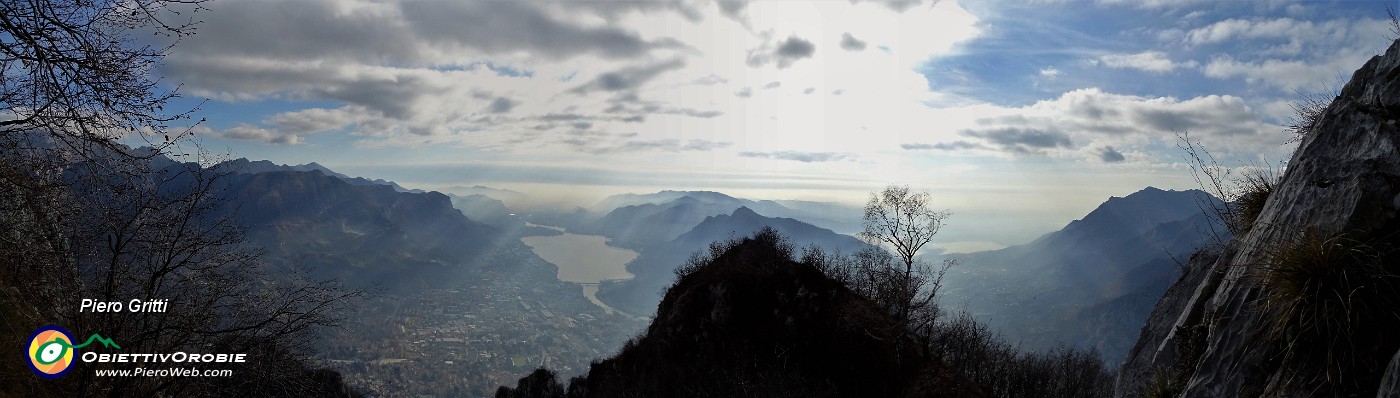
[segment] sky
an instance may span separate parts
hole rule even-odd
[[[1393,37],[1383,2],[1205,1],[1178,0],[1022,1],[601,1],[217,0],[190,16],[202,21],[195,35],[177,42],[157,72],[183,95],[173,106],[196,109],[194,131],[203,146],[220,154],[292,164],[314,162],[350,175],[389,179],[413,189],[481,185],[524,192],[539,201],[586,207],[607,194],[675,189],[712,190],[754,199],[811,199],[857,204],[886,184],[904,184],[933,193],[935,205],[954,213],[938,243],[957,252],[1023,243],[1082,216],[1107,199],[1152,186],[1173,190],[1197,187],[1177,145],[1182,132],[1204,144],[1226,164],[1277,163],[1292,153],[1285,127],[1300,95],[1332,96],[1358,66],[1385,49]]]

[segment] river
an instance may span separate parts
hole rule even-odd
[[[605,304],[596,297],[598,289],[597,283],[606,280],[629,279],[634,276],[625,269],[625,264],[637,256],[636,252],[606,245],[606,238],[602,236],[565,233],[554,236],[530,236],[522,238],[523,243],[530,247],[539,257],[559,267],[558,276],[560,280],[583,284],[584,294],[592,302],[610,312],[622,312]]]

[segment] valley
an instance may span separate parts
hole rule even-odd
[[[595,304],[610,312],[616,310],[596,298],[598,284],[605,281],[617,281],[630,279],[634,276],[626,270],[625,264],[637,257],[637,253],[630,250],[608,246],[604,236],[563,233],[558,235],[521,237],[522,242],[533,250],[536,255],[559,267],[558,279],[581,284],[586,297]]]
[[[0,341],[0,398],[97,397],[894,398],[1073,398],[1400,397],[1400,159],[1400,18],[1393,1],[1065,1],[885,0],[818,1],[0,0]]]
[[[539,366],[547,366],[567,375],[585,372],[590,361],[609,355],[644,326],[644,320],[605,311],[584,298],[578,284],[558,281],[549,274],[552,267],[530,254],[527,248],[519,247],[496,254],[485,267],[491,270],[448,286],[399,295],[386,295],[372,299],[363,310],[353,314],[342,330],[327,335],[321,361],[345,374],[352,385],[380,396],[419,395],[456,396],[487,396],[498,387]],[[534,271],[520,272],[521,262]]]
[[[258,204],[243,210],[254,217],[253,232],[286,236],[288,228],[315,232],[309,246],[274,246],[273,261],[295,263],[307,253],[324,252],[326,267],[315,272],[383,291],[325,342],[324,363],[346,374],[354,385],[381,394],[408,375],[406,390],[434,395],[483,394],[538,366],[545,366],[564,376],[584,373],[591,361],[611,355],[644,329],[658,305],[665,287],[674,282],[674,270],[712,245],[772,227],[789,238],[795,249],[818,248],[830,253],[857,253],[867,245],[854,237],[804,222],[811,218],[833,225],[851,225],[856,210],[850,205],[750,200],[707,191],[672,191],[614,196],[562,218],[533,209],[513,209],[491,195],[506,191],[478,188],[479,194],[443,198],[436,192],[410,190],[386,181],[372,183],[314,166],[284,166],[242,161],[259,166],[233,180],[239,195]],[[1037,351],[1060,345],[1096,350],[1111,364],[1121,359],[1151,308],[1151,296],[1163,292],[1179,270],[1172,256],[1187,255],[1204,241],[1203,229],[1211,225],[1196,206],[1207,195],[1198,191],[1166,191],[1150,188],[1119,198],[1112,198],[1085,217],[1028,244],[988,251],[948,255],[961,262],[944,278],[940,300],[950,312],[966,310],[1014,343]],[[282,187],[310,185],[339,196],[338,213],[302,211],[317,207],[281,206],[289,202]],[[372,278],[355,266],[333,265],[350,248],[365,245],[383,253],[426,253],[395,258],[376,253],[382,263]],[[426,226],[448,233],[427,239],[376,241],[369,237],[394,235],[394,231],[421,231]],[[442,272],[385,272],[409,264],[440,268]],[[449,375],[469,375],[447,384],[428,382]],[[566,226],[551,226],[529,220],[573,220]],[[387,214],[357,210],[363,206],[389,206]],[[261,200],[276,191],[279,202]],[[397,203],[421,203],[413,207],[398,207]],[[941,261],[936,253],[924,261]]]

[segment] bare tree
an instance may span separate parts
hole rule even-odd
[[[906,268],[906,273],[911,272],[917,254],[939,231],[943,225],[943,221],[951,214],[947,211],[936,211],[930,208],[931,195],[926,192],[912,192],[908,186],[900,186],[890,185],[879,193],[872,193],[865,207],[863,229],[859,236],[870,243],[891,245]]]
[[[1397,17],[1396,11],[1392,6],[1388,5],[1386,7],[1386,11],[1389,21],[1389,30],[1391,34],[1388,38],[1389,40],[1393,41],[1400,38],[1400,17]]]
[[[879,302],[900,320],[904,330],[900,331],[901,341],[907,331],[922,334],[931,328],[939,315],[934,301],[945,273],[957,263],[950,259],[935,267],[916,257],[939,231],[950,214],[947,210],[937,211],[931,208],[931,195],[926,192],[912,192],[908,186],[891,185],[878,193],[872,193],[865,207],[863,229],[857,236],[874,246],[853,256],[860,276],[859,291]],[[875,246],[891,247],[894,251],[894,257],[882,249]]]
[[[54,383],[37,383],[35,378],[0,375],[0,395],[35,396],[144,396],[297,395],[318,389],[307,381],[339,379],[311,375],[306,361],[316,328],[335,324],[340,313],[358,293],[341,291],[335,284],[308,280],[297,274],[268,269],[260,262],[262,252],[248,245],[244,228],[230,218],[222,172],[166,158],[174,150],[193,147],[188,129],[168,131],[168,124],[188,117],[189,112],[167,113],[165,107],[177,96],[155,77],[155,65],[171,47],[137,41],[133,34],[156,35],[169,44],[192,32],[197,23],[191,16],[205,0],[0,0],[0,300],[0,333],[9,339],[48,322],[115,338],[127,351],[154,353],[176,352],[249,353],[249,363],[235,367],[236,378],[95,378],[92,372],[81,372]],[[109,301],[168,300],[165,312],[84,313],[77,308],[82,298]],[[134,138],[152,145],[136,151],[118,141]]]
[[[1252,163],[1239,167],[1229,167],[1222,165],[1202,143],[1191,139],[1188,133],[1180,133],[1178,146],[1191,169],[1193,179],[1208,196],[1197,196],[1196,201],[1203,214],[1228,231],[1228,236],[1213,225],[1208,226],[1208,232],[1217,246],[1224,246],[1232,236],[1242,236],[1253,228],[1264,205],[1281,177],[1282,164]]]
[[[172,146],[191,130],[184,130],[171,135],[166,129],[168,123],[189,117],[189,112],[167,113],[165,108],[169,101],[177,97],[176,91],[163,89],[154,74],[156,65],[179,38],[192,34],[197,23],[192,16],[206,0],[33,0],[0,2],[0,87],[0,135],[40,133],[69,148],[87,150],[92,145],[108,149],[117,148],[115,140],[135,134],[159,150]],[[131,37],[135,33],[149,33],[173,44],[163,46],[141,43]]]

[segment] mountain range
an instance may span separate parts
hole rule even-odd
[[[598,214],[606,212],[601,218],[568,229],[572,232],[608,236],[615,247],[642,248],[674,239],[697,225],[707,217],[729,213],[743,206],[768,216],[799,219],[816,226],[851,233],[859,228],[861,209],[835,203],[803,201],[783,201],[742,199],[711,191],[667,191],[648,194],[625,194],[610,196],[592,207],[591,213]]]
[[[437,192],[421,193],[401,192],[388,185],[372,184],[357,185],[318,171],[270,171],[229,175],[225,190],[232,215],[249,228],[250,241],[268,251],[265,260],[274,265],[309,268],[317,276],[342,280],[351,286],[361,287],[377,284],[395,291],[436,285],[436,281],[448,280],[444,275],[458,275],[483,254],[504,243],[499,229],[473,221],[454,208],[449,197]]]
[[[1200,207],[1220,203],[1212,196],[1200,190],[1166,191],[1150,187],[1121,198],[1112,197],[1087,215],[1029,243],[1003,249],[950,256],[960,262],[943,278],[942,303],[955,309],[964,306],[978,318],[1011,339],[1036,349],[1047,349],[1059,344],[1098,349],[1109,363],[1117,363],[1126,354],[1155,301],[1178,276],[1181,263],[1213,236],[1209,231],[1220,224]],[[1216,233],[1228,237],[1228,232],[1221,230]]]
[[[312,171],[339,178],[353,185],[383,185],[392,187],[396,192],[425,193],[426,191],[418,189],[409,189],[401,186],[395,182],[381,179],[369,179],[362,177],[353,177],[333,171],[315,162],[298,165],[277,164],[267,160],[250,160],[246,158],[239,158],[219,163],[219,166],[228,171],[239,174],[255,174],[278,171]]]
[[[999,332],[1029,348],[1046,349],[1059,344],[1098,349],[1110,364],[1122,360],[1155,301],[1179,273],[1179,263],[1203,243],[1215,224],[1200,208],[1219,201],[1200,191],[1165,191],[1151,187],[1121,198],[1111,198],[1084,217],[1026,244],[990,251],[951,255],[960,262],[944,279],[941,302],[952,309],[965,308]],[[514,192],[477,186],[462,195],[407,190],[391,182],[345,176],[314,163],[292,166],[240,159],[223,165],[239,172],[230,179],[232,199],[244,205],[237,211],[252,227],[250,236],[269,249],[269,258],[275,263],[307,265],[354,285],[387,283],[397,289],[431,286],[445,270],[470,269],[469,260],[523,235],[557,234],[554,230],[530,226],[496,195]],[[634,314],[653,314],[664,287],[674,282],[672,271],[712,243],[749,235],[768,225],[788,236],[799,248],[810,245],[850,253],[865,247],[859,240],[796,218],[766,214],[858,214],[855,207],[820,202],[749,200],[709,191],[662,191],[657,193],[616,195],[574,215],[607,213],[571,227],[568,232],[604,235],[611,245],[637,250],[639,256],[626,266],[633,279],[603,282],[596,296],[610,306]]]
[[[747,207],[739,207],[730,213],[706,217],[687,231],[668,241],[643,247],[637,258],[627,264],[627,270],[635,275],[634,279],[605,283],[599,290],[598,297],[611,306],[636,314],[650,314],[654,312],[662,288],[672,282],[674,270],[686,262],[692,253],[706,250],[713,242],[722,242],[750,235],[766,227],[772,227],[788,237],[797,248],[816,246],[828,250],[840,250],[848,253],[856,251],[863,247],[864,243],[850,236],[841,234],[791,218],[766,217]],[[681,198],[671,202],[693,203]]]

